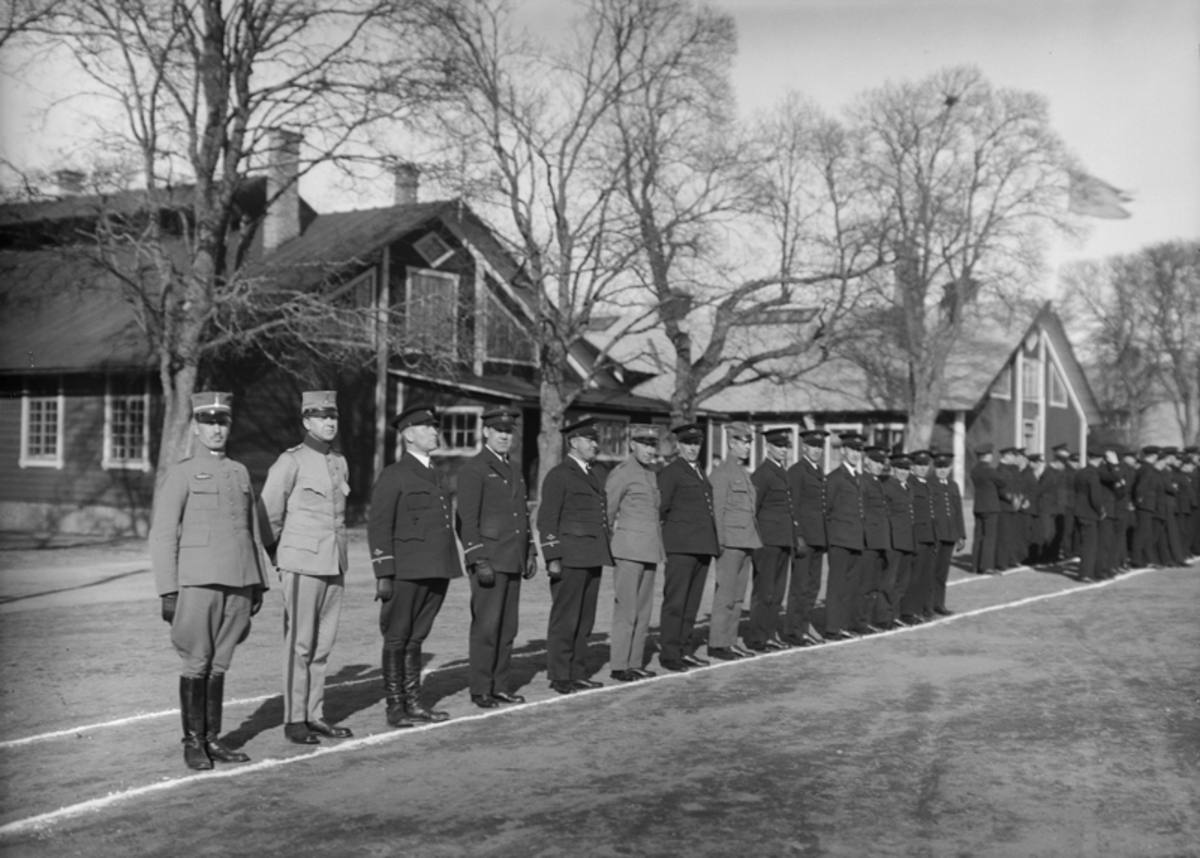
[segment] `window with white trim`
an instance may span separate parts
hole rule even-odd
[[[529,364],[534,364],[536,360],[533,338],[528,330],[523,327],[495,294],[489,291],[486,302],[486,313],[483,321],[486,328],[485,339],[485,355],[490,360]]]
[[[102,465],[103,469],[125,469],[147,471],[151,468],[149,446],[150,399],[144,383],[139,381],[136,386],[143,389],[139,392],[113,391],[114,383],[110,378],[105,397],[104,443]]]
[[[63,468],[63,418],[65,407],[65,400],[62,394],[42,395],[27,393],[22,398],[21,444],[19,462],[20,467],[42,467]]]
[[[599,434],[599,450],[596,458],[606,461],[619,461],[624,459],[629,455],[628,440],[628,432],[629,420],[626,416],[622,418],[603,418],[595,420],[595,424]]]
[[[1023,420],[1023,445],[1027,453],[1036,453],[1041,452],[1039,441],[1038,420]]]
[[[452,456],[476,455],[482,448],[481,420],[483,408],[479,406],[456,406],[441,410],[439,414],[441,444],[433,455]]]
[[[871,427],[871,445],[883,448],[890,453],[904,449],[905,435],[905,423],[890,423],[888,424],[876,424]]]
[[[991,396],[998,399],[1012,399],[1012,365],[1010,364],[1004,367],[1000,374],[993,383],[991,391]]]
[[[1066,385],[1057,367],[1051,363],[1049,377],[1049,402],[1051,406],[1066,408],[1068,405],[1068,395]]]
[[[405,306],[405,319],[406,345],[409,350],[427,354],[452,355],[457,354],[458,316],[457,310],[458,296],[458,279],[456,275],[422,269],[409,268],[407,272]]]
[[[1040,361],[1032,358],[1025,358],[1022,364],[1022,400],[1028,402],[1040,402],[1041,396],[1041,386],[1042,378]]]

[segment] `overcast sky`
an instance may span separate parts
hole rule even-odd
[[[745,114],[770,107],[789,87],[808,95],[830,111],[837,111],[858,93],[891,80],[919,79],[943,66],[973,63],[997,86],[1038,91],[1049,99],[1052,125],[1091,173],[1135,195],[1130,220],[1097,221],[1080,247],[1056,247],[1055,261],[1132,251],[1159,240],[1200,237],[1200,4],[1195,0],[727,0],[713,4],[735,15],[740,45],[734,71],[739,106]],[[54,80],[20,82],[8,77],[0,91],[5,130],[2,139],[6,157],[28,162],[60,149],[64,141],[63,121],[37,131],[37,103],[56,92]],[[562,26],[571,7],[565,0],[517,0],[533,26],[552,31]],[[348,198],[311,185],[301,191],[321,211],[387,202]]]

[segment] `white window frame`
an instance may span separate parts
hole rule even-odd
[[[450,284],[452,297],[451,306],[453,311],[452,326],[452,338],[445,353],[452,357],[458,354],[459,321],[458,317],[459,299],[458,291],[461,280],[457,274],[426,268],[414,266],[407,266],[405,280],[405,317],[404,327],[406,343],[410,335],[410,325],[414,323],[407,309],[412,306],[412,288],[414,275],[425,276],[446,281]],[[406,350],[411,351],[419,350],[406,344]]]
[[[1013,379],[1014,368],[1012,362],[1006,364],[997,378],[993,383],[990,396],[995,399],[1008,400],[1012,400],[1014,377]],[[1007,379],[1008,383],[1003,389],[998,383],[1003,379]]]
[[[903,433],[906,427],[906,423],[896,422],[882,423],[871,424],[872,443],[878,446],[878,440],[875,435],[878,430],[885,430],[891,433],[898,432]],[[890,444],[886,449],[890,456],[892,452]]]
[[[60,388],[57,394],[44,395],[25,392],[22,396],[21,427],[19,467],[24,468],[36,467],[60,469],[64,468],[64,437],[65,397]],[[52,400],[56,402],[55,456],[34,456],[29,453],[29,436],[30,406],[33,400]]]
[[[1041,453],[1041,440],[1039,420],[1026,418],[1022,422],[1022,442],[1026,449],[1026,453]]]
[[[126,394],[111,392],[111,379],[106,382],[104,409],[104,432],[102,462],[102,468],[106,470],[134,470],[148,473],[151,469],[149,445],[150,433],[150,397],[147,384],[143,383],[143,394],[134,393]],[[119,399],[128,400],[140,399],[143,407],[142,424],[142,443],[139,458],[130,460],[118,459],[113,456],[113,410],[114,402]]]
[[[485,299],[485,310],[481,315],[485,329],[481,332],[476,331],[478,336],[482,333],[483,352],[486,360],[495,363],[503,363],[526,366],[536,366],[536,346],[534,350],[534,357],[529,360],[518,359],[513,357],[493,355],[489,351],[487,345],[493,310],[495,307],[509,319],[518,330],[525,331],[528,336],[528,331],[517,318],[490,289],[486,289]]]
[[[1062,375],[1053,361],[1050,361],[1048,367],[1050,373],[1048,402],[1051,406],[1065,408],[1069,407],[1069,399],[1066,382]],[[1056,392],[1060,395],[1056,396]]]
[[[620,424],[620,430],[616,436],[619,440],[618,454],[604,453],[602,447],[597,456],[597,461],[616,462],[623,461],[629,454],[628,428],[631,422],[629,416],[605,416],[596,418],[597,424]]]
[[[477,454],[483,449],[482,416],[484,410],[482,406],[452,406],[437,410],[439,421],[439,438],[442,444],[432,452],[432,456],[448,457],[455,456],[473,456]],[[441,421],[446,417],[454,415],[467,415],[474,416],[475,428],[474,432],[476,441],[475,447],[452,447],[444,446],[445,437]]]
[[[1043,369],[1042,362],[1035,358],[1025,357],[1022,363],[1022,402],[1040,403],[1043,378],[1042,373]],[[1029,382],[1033,381],[1032,388]]]

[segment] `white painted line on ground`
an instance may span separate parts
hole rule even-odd
[[[827,642],[818,646],[774,651],[743,660],[721,662],[679,673],[669,673],[631,683],[623,683],[481,712],[444,721],[342,741],[335,745],[323,745],[313,751],[292,757],[268,759],[231,768],[219,767],[211,771],[169,779],[121,791],[8,823],[0,827],[0,837],[44,828],[52,823],[88,812],[97,811],[125,801],[193,783],[222,778],[233,778],[309,761],[330,754],[337,754],[392,742],[411,735],[494,717],[501,717],[552,704],[563,704],[584,696],[617,692],[630,686],[643,687],[648,683],[685,679],[698,673],[757,662],[767,658],[817,653],[840,646],[875,641],[895,635],[925,630],[946,623],[1108,586],[1157,569],[1147,567],[1126,572],[1114,578],[955,614],[917,626],[911,626],[847,640]]]

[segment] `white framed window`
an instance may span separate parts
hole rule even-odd
[[[889,423],[887,424],[876,424],[871,427],[871,445],[886,449],[889,454],[896,450],[903,450],[905,439],[905,423]]]
[[[991,396],[998,399],[1008,400],[1012,398],[1012,364],[1007,364],[993,383],[991,391]]]
[[[22,397],[21,437],[19,467],[45,467],[61,469],[63,465],[63,420],[65,409],[65,397],[60,393],[49,395],[39,395],[27,393]]]
[[[472,456],[482,451],[482,434],[481,429],[483,408],[479,406],[453,406],[439,412],[441,445],[432,454],[439,456]]]
[[[453,274],[409,267],[407,271],[405,294],[405,345],[408,350],[430,354],[453,355],[457,353],[458,328],[458,277]]]
[[[1026,402],[1040,402],[1042,389],[1041,361],[1026,357],[1022,363],[1022,400]]]
[[[629,455],[628,440],[628,427],[630,422],[628,417],[618,417],[614,418],[599,418],[595,422],[599,435],[599,451],[596,458],[605,461],[619,461],[624,459]]]
[[[1036,453],[1041,452],[1039,442],[1038,420],[1033,419],[1025,419],[1022,425],[1023,445],[1027,453]]]
[[[105,396],[105,414],[102,465],[103,469],[119,469],[138,470],[147,472],[151,469],[149,445],[150,429],[150,398],[143,381],[136,385],[142,388],[142,392],[113,392],[113,381],[109,379]]]
[[[486,310],[481,320],[486,327],[484,339],[486,359],[493,361],[527,364],[532,365],[536,363],[536,353],[532,335],[503,304],[495,294],[489,290],[485,304]]]
[[[1057,367],[1052,364],[1049,368],[1049,402],[1051,406],[1064,408],[1068,407],[1068,395],[1066,385]]]

